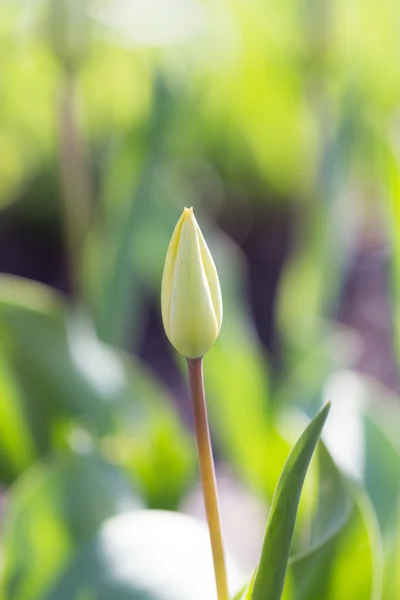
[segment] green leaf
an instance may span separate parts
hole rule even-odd
[[[246,599],[247,591],[249,586],[247,586],[243,588],[235,595],[233,600],[244,600]]]
[[[397,403],[397,398],[391,397],[384,388],[371,390],[371,396],[380,400],[371,402],[363,416],[363,420],[365,436],[365,469],[363,482],[375,510],[381,530],[383,539],[384,561],[384,579],[382,600],[389,600],[400,597],[400,582],[398,566],[400,562],[400,447],[398,435],[400,423],[400,414]]]
[[[245,287],[245,274],[241,268],[242,257],[239,249],[233,243],[224,242],[211,247],[221,279],[221,285],[224,290],[224,324],[217,342],[205,358],[206,386],[209,410],[216,437],[225,454],[251,488],[262,494],[270,503],[283,466],[289,452],[289,445],[275,429],[273,419],[273,409],[270,399],[267,363],[249,317],[243,291]],[[265,460],[269,456],[274,456],[274,460]]]
[[[2,402],[2,417],[0,421],[0,481],[11,482],[38,456],[51,452],[59,441],[60,430],[74,424],[87,431],[91,438],[98,439],[115,462],[123,465],[134,481],[139,479],[144,490],[147,503],[151,507],[175,509],[188,484],[195,465],[195,445],[193,439],[183,426],[164,387],[154,374],[138,360],[112,349],[99,341],[86,315],[77,309],[72,310],[63,299],[49,288],[26,280],[0,275],[0,390]]]
[[[400,500],[400,446],[398,440],[398,432],[400,425],[400,415],[396,404],[393,408],[389,404],[387,408],[380,406],[365,412],[363,419],[365,442],[365,470],[363,483],[370,497],[379,521],[380,526],[384,535],[391,536],[392,532],[396,525],[397,513]],[[391,427],[394,431],[391,436]]]
[[[339,532],[350,516],[353,503],[350,493],[346,485],[343,477],[324,444],[320,443],[318,449],[318,459],[319,481],[318,500],[315,514],[312,523],[312,535],[311,544],[314,550],[316,549]]]
[[[114,459],[121,464],[132,477],[139,480],[144,492],[146,504],[149,508],[177,509],[179,502],[191,483],[196,466],[195,444],[192,436],[182,425],[163,387],[157,383],[156,378],[142,368],[136,368],[131,368],[132,390],[129,405],[120,415],[116,433],[105,441],[106,448]],[[138,402],[132,402],[132,397],[136,398]]]
[[[120,148],[108,166],[102,192],[102,209],[89,241],[83,265],[84,290],[94,316],[99,337],[104,341],[123,348],[132,347],[132,342],[138,342],[142,333],[145,298],[142,290],[152,285],[156,271],[157,287],[161,278],[164,255],[169,239],[165,223],[166,212],[159,200],[165,193],[158,181],[162,164],[162,149],[165,144],[170,112],[174,104],[163,76],[159,75],[153,82],[151,110],[147,121],[143,122],[140,130],[135,122],[123,139]],[[107,216],[104,223],[103,213]]]
[[[347,482],[342,478],[326,450],[324,450],[325,457],[321,466],[328,471],[320,482],[318,506],[314,528],[317,533],[322,523],[326,533],[306,553],[294,556],[290,562],[290,570],[294,582],[291,600],[308,600],[316,598],[320,600],[336,600],[337,598],[349,600],[377,600],[380,596],[382,577],[382,547],[377,520],[368,497],[362,489]]]
[[[67,570],[44,600],[90,600],[211,600],[217,600],[208,529],[205,524],[191,517],[176,513],[161,511],[139,511],[116,517],[106,522],[97,536],[86,546],[82,548]],[[228,576],[232,589],[236,589],[243,584],[243,577],[235,565],[228,558]]]
[[[24,419],[29,425],[35,448],[40,455],[48,452],[52,444],[52,426],[61,420],[72,418],[87,422],[93,431],[101,434],[112,430],[115,408],[110,399],[114,399],[120,383],[118,379],[120,372],[108,354],[92,351],[94,347],[87,348],[84,328],[73,327],[68,306],[61,296],[45,286],[21,279],[2,275],[0,279],[0,342],[4,351],[4,359],[18,384],[20,407]]]
[[[324,593],[318,596],[322,600],[335,600],[339,598],[343,600],[380,600],[382,591],[382,579],[383,561],[382,542],[379,530],[378,522],[369,498],[362,488],[354,487],[353,494],[355,504],[351,518],[339,538],[331,568],[325,580]]]
[[[23,474],[10,491],[3,535],[4,570],[1,582],[0,598],[10,600],[27,600],[40,599],[42,594],[75,553],[80,544],[92,537],[105,519],[120,512],[142,507],[140,500],[119,469],[93,454],[71,455],[37,464]]]
[[[0,349],[0,386],[1,408],[0,431],[0,481],[5,482],[12,481],[14,477],[33,462],[36,454],[34,441],[29,427],[24,416],[24,412],[23,403],[19,387],[10,365],[2,349]]]
[[[316,509],[311,518],[311,537],[308,548],[291,557],[290,562],[290,569],[294,582],[292,599],[297,600],[307,600],[311,598],[322,598],[326,584],[327,576],[333,565],[335,549],[337,545],[337,537],[343,531],[352,515],[353,505],[352,497],[343,477],[339,471],[325,446],[320,442],[318,449],[318,469],[319,473],[318,494]]]
[[[301,436],[291,452],[285,465],[274,497],[268,522],[261,556],[255,579],[252,600],[280,600],[282,595],[294,528],[300,496],[307,470],[324,424],[330,409],[330,403],[327,403],[323,409],[319,412]]]
[[[249,584],[247,585],[243,588],[235,595],[234,600],[251,600],[253,590],[254,586],[254,582],[256,574],[256,572],[255,572]]]

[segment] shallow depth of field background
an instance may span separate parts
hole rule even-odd
[[[399,9],[397,0],[282,0],[108,0],[48,0],[36,1],[0,1],[0,498],[3,600],[36,600],[108,517],[141,506],[202,514],[184,360],[169,346],[160,321],[160,283],[168,241],[184,206],[193,206],[216,263],[221,280],[225,313],[221,337],[205,359],[206,387],[229,548],[249,568],[256,560],[274,487],[289,448],[307,420],[328,396],[334,402],[324,438],[338,466],[363,489],[377,534],[385,556],[392,557],[399,506],[400,280]],[[296,545],[307,544],[308,503],[305,497]],[[374,579],[373,557],[360,569],[360,580]],[[388,576],[383,600],[395,600]]]

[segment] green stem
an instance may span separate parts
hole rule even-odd
[[[218,501],[216,480],[209,429],[204,388],[203,371],[203,362],[201,357],[196,359],[188,359],[188,366],[190,386],[193,404],[196,435],[200,470],[205,506],[210,535],[217,591],[218,600],[229,600],[225,559],[222,536]]]

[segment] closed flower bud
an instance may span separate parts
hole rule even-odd
[[[218,336],[221,327],[223,310],[220,286],[218,276],[214,262],[193,213],[193,209],[185,209],[176,226],[168,248],[163,274],[161,300],[163,324],[168,338],[179,353],[188,358],[199,358],[209,350]]]
[[[75,71],[82,63],[87,53],[89,42],[89,17],[87,13],[88,0],[49,0],[48,6],[47,23],[47,30],[50,46],[55,56],[67,71]]]

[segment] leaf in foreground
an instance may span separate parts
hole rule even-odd
[[[260,561],[255,578],[252,599],[257,600],[280,600],[284,584],[293,533],[300,496],[307,470],[324,424],[330,409],[330,403],[327,403],[311,422],[301,436],[292,450],[285,465],[275,493],[268,522]]]

